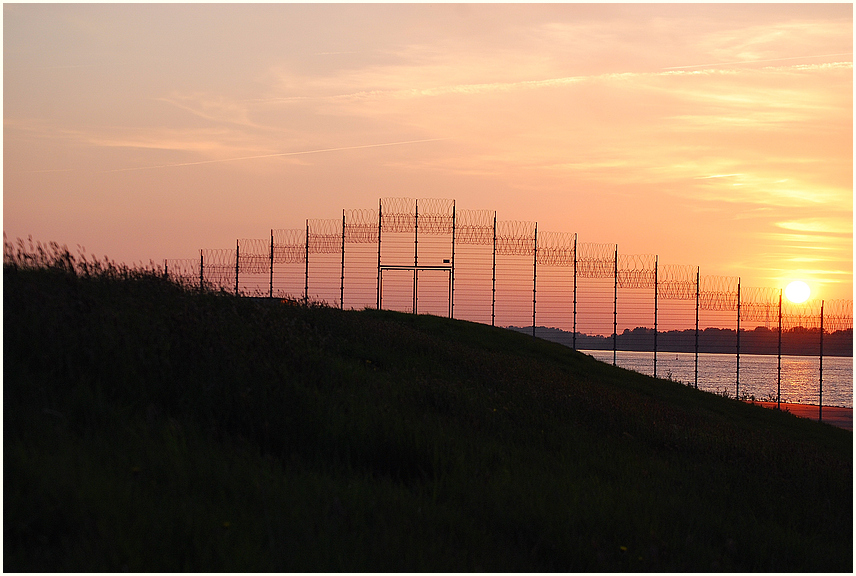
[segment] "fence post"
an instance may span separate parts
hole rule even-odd
[[[497,223],[496,212],[495,210],[493,225],[493,235],[492,270],[492,303],[491,326],[495,326],[495,314],[496,272],[496,264],[497,228]]]
[[[777,409],[780,409],[781,400],[780,399],[781,377],[781,351],[782,329],[782,289],[780,289],[778,304],[778,344],[777,367]]]
[[[380,310],[382,302],[381,289],[382,276],[381,267],[381,245],[382,223],[382,200],[379,198],[378,223],[378,254],[377,263],[378,269],[377,292],[377,309]]]
[[[273,229],[271,229],[270,256],[270,280],[269,297],[272,298],[273,296],[273,285],[274,263],[274,240]]]
[[[239,297],[239,259],[240,255],[239,250],[239,241],[240,240],[236,239],[236,256],[235,271],[236,275],[235,288],[235,295]]]
[[[737,318],[736,341],[736,388],[735,399],[739,399],[739,387],[740,365],[740,323],[741,301],[741,280],[738,276],[737,295]]]
[[[822,421],[822,402],[823,380],[823,347],[824,325],[823,321],[824,311],[824,300],[821,301],[820,318],[820,340],[819,363],[819,421]]]
[[[532,332],[533,338],[535,338],[536,314],[536,290],[537,268],[537,251],[538,247],[537,242],[537,224],[536,222],[534,233],[533,262],[533,294],[532,317],[532,324],[533,322]]]
[[[413,301],[412,310],[413,314],[417,314],[418,296],[418,198],[415,202],[414,238],[414,262],[413,285]]]
[[[164,259],[164,279],[168,279],[169,278],[168,265],[168,260],[166,259]]]
[[[309,226],[309,222],[307,218],[306,222],[305,243],[305,275],[304,298],[304,304],[307,305],[308,303],[308,291],[309,269],[309,237],[310,233]]]
[[[697,286],[696,295],[695,324],[695,357],[694,380],[694,387],[698,389],[698,364],[699,342],[699,320],[700,298],[700,267],[697,267],[696,288]]]
[[[613,342],[613,366],[617,366],[617,300],[618,278],[618,246],[616,243],[614,255],[614,308],[613,313],[614,319]]]
[[[343,208],[342,229],[342,242],[341,265],[340,297],[340,309],[344,309],[344,288],[345,266],[345,240],[346,228],[345,211]]]
[[[653,358],[653,377],[657,378],[657,365],[658,323],[658,256],[655,254],[654,281],[654,327]]]
[[[456,203],[453,199],[452,224],[452,247],[451,260],[450,283],[450,298],[449,317],[454,319],[454,281],[455,259],[456,216]]]
[[[577,233],[574,234],[574,245],[573,286],[573,323],[572,348],[576,351],[576,338],[577,328],[576,324],[577,314],[577,261],[578,257],[577,250]]]
[[[200,291],[204,291],[204,254],[202,249],[200,249]]]

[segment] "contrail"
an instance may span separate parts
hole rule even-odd
[[[286,152],[249,156],[180,163],[158,165],[141,167],[123,168],[103,171],[104,173],[145,170],[159,168],[177,167],[236,161],[254,159],[312,154],[328,152],[382,147],[448,140],[451,138],[434,138],[432,139],[426,139],[373,144],[309,150],[290,152]]]
[[[747,60],[728,62],[682,66],[666,67],[662,69],[666,70],[670,70],[716,66],[739,64],[750,63],[769,62],[800,59],[852,55],[852,53],[836,53],[834,54],[830,54],[807,56],[791,57],[767,59]]]

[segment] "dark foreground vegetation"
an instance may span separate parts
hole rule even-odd
[[[59,247],[7,249],[4,265],[4,571],[636,571],[853,571],[852,433],[609,366],[557,344],[478,324],[371,310],[347,311],[199,292],[167,281],[154,272],[76,259]]]

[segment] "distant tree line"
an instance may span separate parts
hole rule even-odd
[[[820,354],[820,332],[818,328],[811,329],[797,327],[782,331],[782,354],[816,356]],[[776,355],[778,351],[778,330],[764,327],[758,327],[753,330],[740,330],[740,354],[767,354]],[[737,337],[735,329],[706,328],[698,331],[698,351],[704,353],[736,353]],[[696,332],[694,329],[657,331],[657,352],[695,352]],[[654,352],[654,329],[645,327],[631,329],[626,329],[616,337],[617,350]],[[853,356],[853,329],[848,329],[823,334],[823,355],[828,356]],[[576,349],[613,350],[613,337],[576,333]],[[574,333],[558,329],[538,326],[535,333],[539,337],[571,346]],[[513,330],[531,334],[533,328],[509,326]]]

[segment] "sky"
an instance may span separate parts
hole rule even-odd
[[[381,197],[454,198],[458,209],[496,210],[498,219],[536,221],[541,231],[577,233],[580,242],[617,243],[622,254],[657,254],[660,263],[699,266],[702,274],[740,277],[744,286],[783,288],[791,279],[809,282],[814,298],[852,299],[853,135],[852,4],[371,4],[3,4],[3,228],[9,239],[33,237],[130,264],[197,256],[200,248],[233,248],[237,238],[266,238],[272,228],[303,228],[306,218],[340,218],[343,209],[374,208]]]

